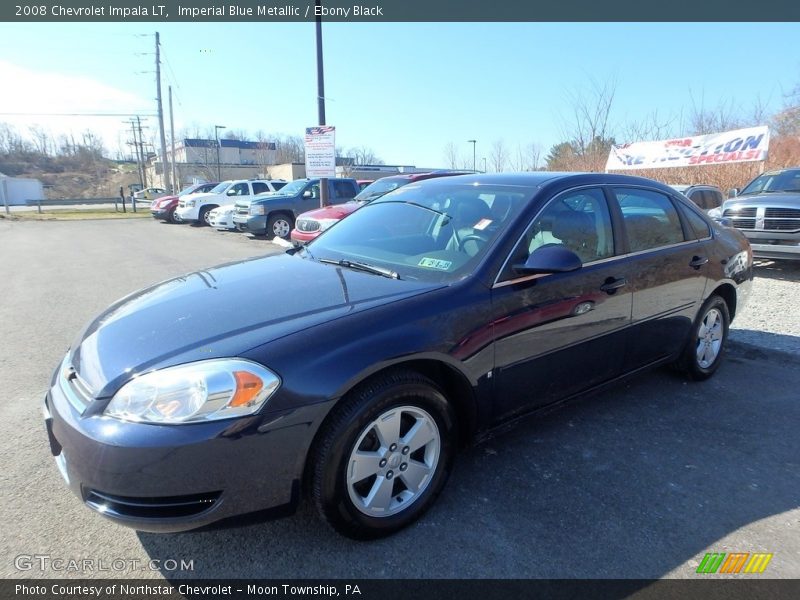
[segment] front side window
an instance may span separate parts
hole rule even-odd
[[[244,196],[249,195],[249,188],[248,183],[244,182],[233,185],[226,192],[228,196]]]
[[[685,241],[683,231],[677,210],[670,199],[664,194],[648,190],[632,188],[614,188],[621,209],[628,239],[630,252],[637,252],[665,246]]]

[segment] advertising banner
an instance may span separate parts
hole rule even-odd
[[[318,126],[306,128],[304,143],[305,149],[305,160],[306,178],[330,178],[335,177],[335,126]]]
[[[764,161],[768,157],[769,131],[767,125],[718,133],[659,141],[637,142],[616,146],[612,146],[606,166],[607,171],[695,166],[741,162]]]

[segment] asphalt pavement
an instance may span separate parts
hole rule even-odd
[[[106,521],[83,506],[65,487],[50,455],[40,405],[53,370],[83,324],[116,299],[146,285],[196,269],[251,256],[283,252],[279,246],[241,234],[147,221],[0,221],[0,412],[0,523],[0,577],[101,577],[384,578],[633,578],[692,577],[705,552],[767,552],[775,554],[763,577],[800,577],[800,341],[800,310],[769,311],[771,298],[796,298],[800,279],[799,267],[760,266],[750,307],[738,317],[727,359],[712,381],[691,384],[666,369],[642,375],[614,389],[534,419],[459,456],[452,477],[435,507],[414,526],[388,539],[367,543],[352,542],[333,533],[305,503],[293,517],[221,529],[170,535],[139,533]],[[68,561],[55,568],[55,559],[89,560],[95,571],[68,571]],[[181,560],[193,567],[180,570]]]

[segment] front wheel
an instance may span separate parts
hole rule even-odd
[[[455,423],[453,411],[443,394],[431,380],[413,371],[397,371],[372,380],[349,395],[331,416],[323,427],[311,455],[311,494],[322,517],[337,531],[353,539],[372,539],[389,535],[415,521],[431,506],[444,486],[449,475],[455,450]]]
[[[266,228],[266,234],[269,239],[276,237],[284,239],[288,239],[293,225],[291,218],[283,214],[278,214],[269,216]]]
[[[678,365],[681,369],[690,379],[698,381],[710,378],[719,367],[724,353],[729,331],[730,315],[727,304],[720,296],[712,295],[703,305],[693,326],[686,347]]]

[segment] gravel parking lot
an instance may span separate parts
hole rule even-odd
[[[665,369],[642,376],[610,391],[538,418],[461,455],[451,480],[436,506],[416,525],[388,539],[370,543],[351,542],[329,531],[305,504],[293,518],[170,536],[140,533],[107,522],[84,507],[65,487],[51,458],[39,408],[52,371],[82,325],[112,301],[143,286],[185,272],[233,260],[283,251],[279,246],[244,235],[136,219],[128,221],[19,222],[0,220],[0,384],[5,394],[0,406],[1,504],[0,577],[73,577],[91,573],[66,572],[23,559],[35,555],[78,560],[127,561],[128,567],[94,574],[105,577],[241,577],[264,578],[366,577],[633,578],[692,577],[705,552],[774,552],[765,576],[800,578],[800,407],[797,402],[800,385],[800,265],[759,265],[750,304],[736,319],[729,356],[715,379],[691,385]],[[193,561],[193,571],[169,571],[169,559]],[[161,561],[161,569],[140,570],[152,558]]]

